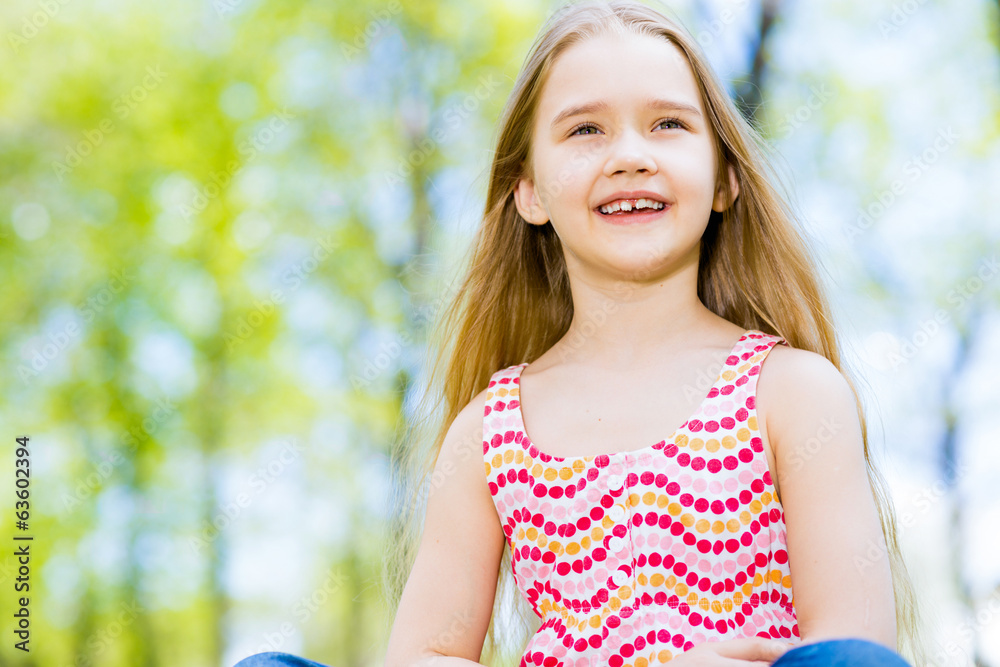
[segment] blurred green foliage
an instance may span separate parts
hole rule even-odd
[[[22,665],[221,665],[258,650],[292,650],[341,665],[371,664],[384,645],[382,608],[376,590],[387,443],[400,411],[413,347],[395,344],[429,289],[423,268],[409,265],[434,239],[424,183],[445,159],[436,145],[408,162],[431,110],[516,54],[541,15],[539,9],[451,3],[184,1],[160,5],[123,2],[5,2],[0,10],[0,271],[4,367],[2,421],[10,453],[15,435],[31,436],[31,652],[13,649],[14,618],[4,613],[0,663]],[[13,517],[5,502],[0,573],[4,611],[14,606]],[[449,129],[448,142],[497,114],[504,90],[500,86]],[[13,455],[3,458],[4,485],[13,481]],[[390,349],[390,364],[372,363]]]

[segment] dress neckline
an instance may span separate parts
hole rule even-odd
[[[520,377],[524,369],[531,362],[525,362],[518,365],[512,378],[519,386],[517,405],[513,409],[513,413],[516,418],[516,424],[522,435],[521,444],[527,451],[529,447],[533,447],[544,461],[548,459],[557,462],[590,461],[603,457],[610,459],[641,456],[645,453],[654,451],[669,443],[673,443],[682,430],[701,412],[706,402],[716,394],[713,394],[722,380],[722,376],[728,366],[727,361],[734,356],[744,341],[752,334],[768,335],[756,329],[751,329],[745,331],[732,347],[710,388],[707,393],[686,420],[679,426],[665,439],[639,449],[589,455],[582,455],[559,457],[543,451],[538,447],[527,433],[521,408]]]

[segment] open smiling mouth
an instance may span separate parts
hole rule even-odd
[[[601,206],[594,209],[601,217],[606,219],[610,222],[623,223],[643,222],[651,220],[661,215],[670,208],[669,204],[653,200],[640,198],[634,199],[618,200],[610,204]]]

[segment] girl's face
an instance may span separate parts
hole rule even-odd
[[[558,57],[542,90],[532,135],[533,173],[519,180],[514,200],[521,216],[531,224],[551,223],[562,243],[569,268],[578,276],[580,271],[629,280],[655,280],[685,261],[697,263],[699,244],[712,210],[721,211],[730,205],[715,188],[717,167],[711,130],[692,71],[681,51],[666,39],[648,36],[593,38],[572,46]],[[598,206],[623,194],[634,202],[634,191],[644,191],[663,204],[662,210],[608,215],[600,212]],[[738,193],[733,168],[728,169],[734,199]]]

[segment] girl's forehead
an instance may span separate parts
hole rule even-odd
[[[626,38],[614,35],[603,35],[588,38],[569,47],[557,56],[551,67],[540,97],[539,110],[542,117],[556,118],[566,109],[583,106],[597,100],[608,102],[612,105],[625,104],[632,100],[647,100],[653,98],[666,98],[701,108],[700,93],[690,64],[679,47],[663,37],[646,35],[634,35]]]
[[[569,47],[555,58],[542,89],[538,107],[540,121],[545,123],[544,131],[551,125],[558,125],[574,108],[596,112],[608,111],[636,104],[651,106],[650,102],[665,100],[702,110],[701,96],[690,65],[680,48],[665,38],[647,35],[618,36],[604,35],[588,38]]]

